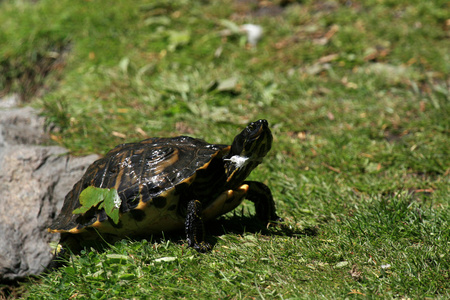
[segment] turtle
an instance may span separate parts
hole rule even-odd
[[[98,234],[108,241],[129,237],[146,236],[185,229],[187,245],[201,252],[208,252],[213,247],[204,239],[204,223],[235,209],[244,199],[248,199],[254,203],[257,218],[269,225],[283,220],[276,213],[275,205],[270,188],[262,182],[245,180],[253,169],[258,166],[271,148],[273,139],[267,120],[262,119],[251,123],[235,137],[231,145],[207,143],[203,140],[185,136],[166,138],[156,137],[137,142],[118,145],[104,156],[91,164],[82,177],[66,196],[60,213],[47,230],[52,233],[61,233],[60,245],[64,243],[76,247],[86,240],[98,240]],[[114,222],[106,213],[104,207],[94,206],[84,213],[75,213],[80,206],[80,194],[88,187],[107,189],[115,189],[120,199],[118,223]]]

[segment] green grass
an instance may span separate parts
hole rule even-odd
[[[268,119],[274,135],[274,146],[265,162],[252,173],[251,179],[263,181],[271,187],[277,203],[278,212],[290,229],[271,228],[266,231],[254,225],[252,205],[247,205],[211,224],[208,238],[215,246],[211,253],[199,254],[183,245],[183,234],[140,241],[123,241],[103,251],[87,249],[83,254],[72,256],[67,266],[23,284],[25,298],[71,299],[194,298],[234,299],[355,298],[450,298],[450,187],[450,153],[449,149],[450,119],[449,6],[447,1],[294,1],[278,14],[261,16],[258,6],[238,1],[199,2],[195,1],[106,1],[42,1],[37,2],[3,1],[0,5],[0,87],[3,92],[18,92],[34,106],[40,108],[55,127],[52,133],[53,142],[68,147],[73,154],[104,153],[117,144],[157,136],[191,135],[216,143],[229,143],[246,123],[261,118]],[[265,35],[256,48],[247,48],[243,35],[222,35],[228,24],[224,19],[238,24],[253,23],[263,26]],[[213,87],[227,82],[229,86],[224,90]]]

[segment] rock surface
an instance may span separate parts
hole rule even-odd
[[[95,155],[84,157],[70,157],[63,147],[42,145],[48,138],[44,128],[45,120],[41,117],[30,107],[24,108],[0,108],[0,281],[20,279],[27,276],[41,273],[50,262],[53,257],[48,243],[59,239],[58,234],[51,234],[47,232],[47,227],[51,221],[60,210],[65,195],[83,174],[88,165],[99,157]]]

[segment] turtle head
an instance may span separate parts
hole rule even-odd
[[[271,147],[273,138],[270,130],[268,126],[268,122],[265,120],[258,120],[258,121],[250,123],[241,133],[236,136],[232,144],[230,154],[231,157],[236,155],[249,158],[253,160],[261,160],[267,154]]]
[[[273,138],[267,122],[266,120],[258,120],[258,121],[250,123],[243,131],[236,136],[231,146],[231,149],[228,155],[224,159],[229,180],[233,177],[238,177],[243,180],[247,177],[252,170],[259,164],[271,148]]]

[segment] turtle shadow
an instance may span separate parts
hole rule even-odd
[[[301,229],[297,228],[292,228],[282,222],[274,223],[269,226],[254,216],[236,215],[231,216],[221,217],[209,221],[204,224],[205,230],[205,241],[211,244],[213,250],[221,236],[231,234],[241,236],[247,234],[260,234],[264,236],[281,236],[290,237],[313,236],[317,236],[319,231],[317,227],[313,226]],[[162,235],[155,235],[144,237],[141,239],[151,240],[152,242],[161,243],[168,241],[181,246],[185,244],[185,240],[186,238],[184,232],[179,230]],[[132,240],[139,241],[136,238]]]
[[[206,240],[214,246],[217,242],[219,236],[228,234],[243,235],[248,233],[253,234],[260,234],[266,236],[281,236],[290,237],[313,236],[318,236],[318,227],[309,227],[301,229],[297,228],[293,228],[282,222],[271,223],[269,226],[254,216],[234,215],[230,217],[221,217],[206,223]]]
[[[214,248],[218,241],[220,236],[231,234],[237,235],[254,234],[260,234],[266,236],[284,236],[289,237],[318,236],[318,231],[317,227],[310,227],[302,229],[292,228],[282,222],[272,224],[268,226],[254,216],[236,215],[221,217],[217,219],[211,220],[205,223],[205,240]],[[186,244],[186,238],[185,234],[181,229],[173,232],[124,238],[131,242],[139,242],[145,240],[150,241],[150,243],[157,243],[162,244],[168,241],[174,244],[182,246]],[[104,252],[115,247],[117,243],[120,243],[122,239],[112,240],[98,232],[98,239],[89,244],[85,244],[81,247],[75,249],[71,248],[67,249],[69,254],[82,255],[91,249],[100,252]],[[48,269],[53,269],[60,266],[59,262]]]

